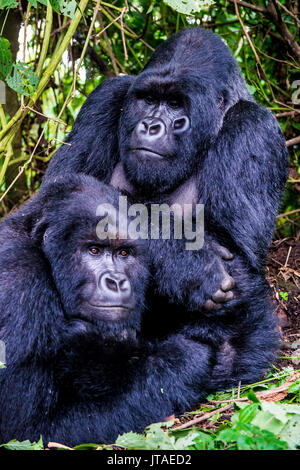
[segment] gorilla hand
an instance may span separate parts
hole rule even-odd
[[[212,243],[213,247],[218,259],[217,260],[218,266],[224,277],[222,281],[219,289],[212,295],[210,299],[206,301],[203,307],[207,311],[215,311],[221,309],[223,304],[233,299],[234,295],[233,290],[235,283],[233,277],[228,274],[224,268],[224,264],[222,260],[229,261],[233,259],[234,255],[226,248],[213,242]]]

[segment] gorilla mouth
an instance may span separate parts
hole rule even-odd
[[[104,320],[114,321],[115,320],[121,320],[126,318],[130,315],[132,308],[128,306],[120,305],[101,305],[93,304],[89,303],[90,307],[97,310],[97,312],[96,316],[99,317],[98,316]]]
[[[96,308],[103,309],[107,309],[105,310],[111,309],[109,310],[116,309],[120,309],[131,310],[131,308],[123,305],[102,305],[92,304],[90,303],[91,306]]]
[[[138,152],[140,157],[147,157],[159,159],[165,159],[169,156],[160,153],[155,150],[144,147],[139,147],[137,148],[131,148],[131,151],[136,152]]]

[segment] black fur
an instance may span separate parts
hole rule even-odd
[[[287,175],[287,149],[279,126],[270,112],[255,102],[248,90],[237,63],[223,40],[210,31],[195,27],[183,31],[171,37],[157,49],[141,74],[136,77],[119,77],[106,81],[94,90],[83,106],[67,140],[72,146],[63,145],[52,158],[45,177],[46,181],[67,171],[82,171],[108,183],[112,178],[117,161],[122,163],[127,182],[124,187],[137,201],[172,202],[173,191],[185,192],[184,183],[191,181],[196,184],[196,201],[205,204],[205,243],[202,249],[196,252],[186,250],[183,240],[150,240],[149,246],[155,283],[148,295],[151,315],[146,316],[144,335],[167,335],[176,328],[184,328],[186,334],[195,333],[189,322],[194,315],[196,325],[206,333],[200,333],[201,342],[208,336],[215,345],[220,343],[222,337],[234,344],[235,365],[229,375],[217,366],[213,383],[221,387],[241,380],[253,382],[264,372],[276,348],[277,344],[272,308],[269,303],[269,290],[264,277],[264,264]],[[172,158],[161,161],[143,161],[140,165],[130,152],[130,138],[137,123],[143,116],[143,109],[147,108],[147,96],[149,92],[158,101],[164,103],[169,95],[180,97],[184,113],[190,118],[191,126],[188,131],[174,137]],[[222,267],[236,279],[235,298],[225,303],[220,310],[207,317],[203,313],[202,305],[218,290],[222,280]],[[231,261],[219,260],[215,247],[219,243],[227,247],[235,256]],[[231,357],[226,346],[220,362]],[[153,314],[157,308],[157,321]],[[153,296],[153,289],[159,297]]]
[[[169,335],[165,340],[148,342],[140,337],[141,319],[148,276],[146,252],[139,241],[134,242],[137,252],[128,272],[136,299],[136,305],[128,320],[113,322],[95,319],[89,320],[80,314],[80,288],[88,273],[79,262],[79,254],[85,244],[98,242],[95,229],[99,219],[96,215],[96,206],[103,202],[118,206],[118,192],[90,177],[79,176],[58,178],[56,183],[45,185],[33,200],[1,223],[0,230],[0,338],[6,345],[6,368],[0,370],[0,442],[12,440],[37,440],[41,434],[45,443],[50,440],[71,445],[87,442],[112,443],[120,433],[132,430],[141,431],[151,422],[163,420],[174,412],[180,412],[196,404],[206,393],[213,357],[210,346],[196,342],[180,334]]]
[[[286,177],[287,152],[279,126],[267,110],[254,102],[247,89],[236,62],[221,38],[208,31],[193,27],[176,35],[161,45],[139,77],[120,77],[106,81],[93,92],[84,104],[68,139],[71,146],[63,145],[50,162],[41,194],[26,208],[9,218],[2,226],[0,263],[6,267],[1,274],[1,335],[8,348],[8,368],[1,372],[1,439],[38,437],[39,433],[54,440],[72,443],[91,441],[112,441],[118,432],[141,429],[146,424],[192,406],[208,391],[258,379],[273,359],[279,341],[263,267]],[[190,180],[195,184],[197,201],[205,204],[206,226],[204,248],[193,253],[184,249],[184,240],[149,240],[154,287],[148,288],[149,308],[142,325],[142,338],[151,341],[139,347],[140,355],[134,366],[118,365],[110,354],[103,353],[103,344],[94,340],[95,331],[82,332],[65,327],[64,307],[73,300],[69,286],[81,275],[63,261],[65,244],[55,236],[64,237],[65,227],[56,217],[52,204],[58,204],[74,190],[66,183],[61,184],[59,196],[45,184],[60,175],[83,172],[109,184],[119,161],[123,165],[129,192],[136,201],[168,202],[172,194]],[[172,160],[138,165],[130,154],[128,141],[143,111],[143,96],[149,89],[160,100],[169,92],[182,96],[184,111],[192,123],[188,132],[174,137]],[[235,297],[213,315],[204,315],[201,306],[219,288],[223,272],[214,246],[224,244],[234,255],[233,260],[222,263],[236,281]],[[41,211],[52,215],[50,227],[58,227],[50,250],[41,256],[42,244],[34,242],[40,231],[47,234],[39,220]],[[125,363],[133,348],[130,341],[116,348]],[[76,204],[81,218],[81,205]],[[66,211],[66,222],[71,222]],[[92,198],[98,201],[96,191]]]
[[[257,104],[249,93],[236,61],[222,39],[210,31],[195,27],[183,31],[173,36],[158,48],[139,77],[123,76],[106,80],[92,92],[83,106],[67,140],[71,145],[63,145],[52,158],[45,176],[45,181],[62,174],[72,171],[89,174],[109,184],[117,162],[121,160],[125,169],[125,175],[137,201],[151,200],[157,202],[168,201],[169,194],[190,178],[196,182],[196,201],[205,204],[205,235],[244,257],[246,264],[261,272],[274,228],[275,219],[287,175],[287,152],[283,136],[275,119],[268,110]],[[129,139],[138,121],[143,115],[143,98],[150,91],[159,100],[171,94],[182,98],[184,109],[191,121],[191,130],[175,137],[175,148],[172,160],[138,163],[132,159],[129,149]],[[205,244],[199,259],[201,268],[198,272],[202,299],[207,301],[219,286],[222,279],[215,262],[207,263],[207,259],[214,260],[217,253],[211,247]],[[177,273],[176,303],[181,294],[181,276]],[[165,255],[166,264],[172,266],[175,248]],[[170,282],[174,282],[171,271],[166,274]],[[222,263],[227,271],[227,263]],[[176,300],[170,295],[171,302]],[[162,281],[157,277],[158,285]]]

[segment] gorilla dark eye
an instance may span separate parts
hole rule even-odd
[[[155,103],[155,100],[153,96],[149,95],[148,95],[144,98],[146,103],[150,105],[151,105]]]
[[[177,108],[181,107],[181,104],[179,100],[175,99],[172,99],[167,101],[168,106],[170,106],[172,108]]]
[[[89,248],[89,253],[92,255],[98,255],[100,253],[100,249],[98,247],[94,246],[90,247]]]

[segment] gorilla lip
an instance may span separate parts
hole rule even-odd
[[[159,153],[151,149],[143,147],[138,147],[140,148],[132,148],[131,151],[140,152],[142,152],[142,156],[146,156],[144,154],[144,152],[151,153],[151,157],[154,158],[152,157],[159,159],[163,159],[167,158],[167,156]]]
[[[118,305],[97,305],[89,303],[89,305],[93,308],[98,310],[99,314],[97,312],[96,316],[102,318],[103,320],[116,321],[128,318],[130,314],[132,309],[130,307]]]

